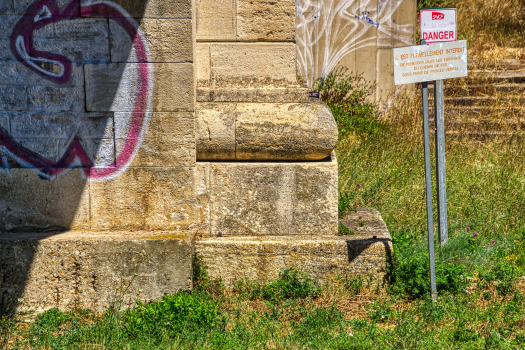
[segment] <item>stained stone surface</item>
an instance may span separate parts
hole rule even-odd
[[[12,310],[41,312],[56,307],[62,310],[81,308],[102,312],[121,299],[121,309],[135,306],[135,300],[151,301],[160,299],[163,295],[172,294],[179,290],[186,290],[192,288],[192,254],[194,243],[193,235],[167,231],[139,232],[69,232],[52,231],[44,233],[0,233],[0,290],[2,311]]]
[[[196,251],[207,265],[209,276],[213,278],[221,277],[226,286],[232,287],[234,281],[249,277],[261,283],[276,279],[281,270],[287,268],[298,268],[310,274],[315,281],[322,283],[334,281],[336,275],[350,279],[359,275],[368,276],[373,273],[375,279],[381,280],[386,274],[387,263],[392,259],[393,249],[391,238],[386,226],[376,209],[361,208],[355,213],[351,213],[342,221],[349,223],[350,227],[356,229],[358,233],[348,236],[325,235],[305,232],[301,235],[285,236],[278,235],[257,237],[217,235],[200,235],[196,242]],[[358,228],[351,225],[358,222]]]

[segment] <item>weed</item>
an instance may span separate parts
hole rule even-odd
[[[340,223],[339,224],[339,234],[342,235],[354,235],[355,233],[355,232],[348,229],[344,224]]]

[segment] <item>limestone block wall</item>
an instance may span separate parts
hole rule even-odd
[[[194,11],[191,0],[0,0],[0,230],[15,230],[63,228],[88,230],[156,229],[191,230],[202,220],[195,192],[195,126],[194,51]]]
[[[412,0],[298,0],[296,17],[299,73],[303,82],[310,87],[319,78],[323,77],[338,66],[346,67],[350,72],[361,74],[368,81],[377,83],[373,98],[385,104],[395,91],[393,72],[392,48],[414,45],[415,35],[416,1]]]

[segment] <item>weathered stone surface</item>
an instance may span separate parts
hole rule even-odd
[[[196,15],[197,25],[196,23],[197,37],[198,41],[236,41],[236,19],[235,0],[196,0]]]
[[[197,159],[202,160],[271,160],[275,161],[286,160],[320,160],[326,158],[334,148],[338,137],[337,126],[329,108],[322,103],[286,104],[226,103],[217,103],[213,104],[197,104]]]
[[[236,160],[235,145],[235,135],[236,129],[235,125],[236,113],[236,104],[221,103],[219,104],[198,104],[196,110],[196,137],[197,159],[202,160]]]
[[[337,216],[337,184],[338,170],[334,152],[330,158],[321,162],[273,163],[268,162],[254,163],[209,163],[209,185],[211,228],[211,234],[260,236],[273,235],[329,235],[336,234],[338,229]],[[207,173],[201,169],[201,174]]]
[[[8,114],[12,125],[10,133],[13,137],[18,138],[24,137],[33,138],[44,138],[65,139],[70,140],[75,136],[82,138],[113,138],[113,113],[59,113],[37,112],[12,112]]]
[[[95,167],[107,167],[115,164],[115,140],[112,138],[81,138],[80,142],[89,159],[94,163]],[[60,157],[65,153],[71,142],[71,140],[64,139],[60,139],[58,143],[58,150]]]
[[[63,38],[52,39],[46,38],[35,38],[33,41],[34,49],[39,51],[50,52],[62,55],[74,62],[76,62],[110,61],[109,38],[83,38],[79,39]]]
[[[0,37],[0,61],[10,60],[14,60],[15,58],[13,54],[11,52],[10,43],[10,39],[7,37]]]
[[[299,87],[297,83],[295,60],[295,45],[292,43],[233,43],[229,44],[210,44],[211,62],[211,74],[210,87],[240,87],[244,88],[251,87]]]
[[[137,81],[139,74],[139,64],[135,63],[85,64],[87,111],[106,111],[133,112],[135,105],[135,96],[132,92],[138,90]],[[193,111],[193,64],[150,64],[154,85],[152,111],[168,112],[177,111]]]
[[[22,146],[28,148],[52,161],[56,162],[59,160],[58,151],[58,139],[28,138],[18,138],[16,141]]]
[[[150,62],[172,63],[189,62],[193,62],[192,24],[190,19],[142,19],[139,24],[142,29],[148,45],[150,57]],[[138,62],[136,55],[132,54],[132,42],[129,36],[121,26],[114,21],[110,21],[111,39],[111,62]]]
[[[193,113],[183,112],[178,113],[152,113],[148,125],[147,130],[142,139],[141,145],[133,161],[129,166],[134,167],[186,166],[194,166],[196,157],[195,142],[195,119]],[[116,154],[118,154],[125,141],[131,138],[126,134],[130,129],[130,113],[120,113],[115,113],[115,133],[117,142]],[[118,162],[115,164],[120,167],[125,165]]]
[[[133,18],[177,18],[192,19],[192,0],[153,0],[155,1],[147,0],[114,0],[113,2],[119,5]]]
[[[17,110],[23,110],[27,109],[27,95],[25,87],[11,86],[0,86],[0,110],[4,111]]]
[[[85,93],[83,88],[79,87],[28,87],[27,90],[29,109],[33,111],[59,112],[66,111],[79,112],[85,110]]]
[[[135,306],[135,300],[139,299],[147,302],[161,299],[163,295],[172,294],[179,290],[186,290],[192,288],[192,253],[194,244],[193,235],[162,231],[156,232],[81,232],[17,233],[10,234],[0,233],[0,263],[2,267],[0,283],[0,292],[3,297],[3,308],[10,306],[18,311],[31,311],[41,312],[54,307],[64,310],[76,308],[90,309],[102,312],[120,300],[120,308],[125,309]]]
[[[36,86],[56,86],[57,84],[51,80],[45,78],[35,72],[27,67],[19,61],[5,61],[1,63],[2,67],[0,71],[0,85]],[[62,85],[69,86],[84,86],[84,71],[81,64],[72,64],[71,76],[69,81]]]
[[[197,86],[201,80],[205,83],[210,80],[211,67],[210,64],[210,43],[197,43],[196,46],[195,60],[196,68],[196,72]]]
[[[14,28],[17,23],[21,18],[20,16],[1,16],[0,17],[0,37],[10,37],[12,34]],[[44,37],[48,38],[53,36],[53,25],[47,25],[40,29],[33,32],[33,37]],[[1,7],[0,9],[0,15],[1,15]],[[2,6],[0,3],[0,7]]]
[[[25,14],[27,10],[28,7],[34,3],[35,3],[35,0],[13,0],[14,4],[14,10],[15,14]],[[71,3],[71,0],[56,0],[56,4],[57,4],[59,8],[63,10],[65,7]]]
[[[195,167],[178,166],[174,167],[129,168],[117,177],[103,182],[90,182],[91,204],[90,212],[91,220],[91,229],[95,230],[160,229],[165,229],[181,231],[190,229],[197,223],[200,214],[195,195]]]
[[[12,13],[13,13],[13,5],[11,1],[9,0],[5,0],[7,1],[2,1],[0,4],[0,15],[8,15]]]
[[[352,279],[359,275],[368,276],[372,273],[376,279],[381,279],[385,276],[387,264],[392,259],[393,249],[390,235],[386,228],[350,236],[321,236],[311,235],[289,236],[235,237],[214,237],[198,239],[196,243],[196,253],[202,257],[207,266],[208,275],[213,278],[222,278],[223,283],[228,287],[233,287],[233,282],[245,278],[253,279],[261,283],[277,279],[279,272],[286,268],[298,268],[310,274],[313,279],[320,283],[333,282],[337,275]],[[382,222],[380,215],[377,220]]]
[[[235,126],[236,160],[320,160],[326,158],[334,148],[338,137],[337,126],[329,108],[324,103],[292,104],[238,104],[237,105],[237,116]]]
[[[308,102],[308,89],[304,88],[209,88],[197,87],[197,102],[234,102],[273,103],[294,103]]]
[[[271,0],[263,0],[259,1],[247,0],[237,0],[237,41],[269,41],[292,42],[295,38],[295,10],[296,4],[294,0],[283,0],[279,1]]]
[[[73,20],[61,21],[54,23],[54,32],[56,37],[61,38],[109,38],[108,24],[108,20],[99,18],[84,18],[82,19],[77,19]],[[113,24],[113,21],[109,22]]]
[[[9,114],[5,112],[0,112],[0,127],[8,131],[8,132],[10,131],[9,120]]]
[[[45,180],[39,177],[37,173],[31,169],[13,168],[9,170],[10,176],[0,173],[0,224],[0,230],[25,230],[33,228],[44,229],[54,227],[60,227],[74,229],[89,229],[89,185],[81,174],[79,169],[73,169],[56,180]]]

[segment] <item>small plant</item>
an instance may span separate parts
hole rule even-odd
[[[295,268],[287,268],[280,272],[278,280],[271,281],[264,285],[257,285],[253,290],[252,299],[261,299],[276,302],[288,299],[294,299],[315,298],[321,294],[321,288],[315,285],[315,282],[311,279],[309,275]]]
[[[199,291],[205,291],[211,294],[215,295],[219,295],[224,294],[225,290],[224,286],[220,279],[213,279],[208,276],[207,267],[202,257],[195,253],[193,256],[193,284],[194,290]]]
[[[345,225],[340,222],[339,223],[339,234],[342,235],[353,235],[356,233],[353,231],[348,229]]]
[[[359,275],[354,278],[349,280],[350,279],[343,278],[339,276],[337,278],[338,282],[342,285],[343,285],[344,289],[348,291],[353,295],[358,295],[361,291],[362,288],[364,284],[364,280],[363,276]]]

